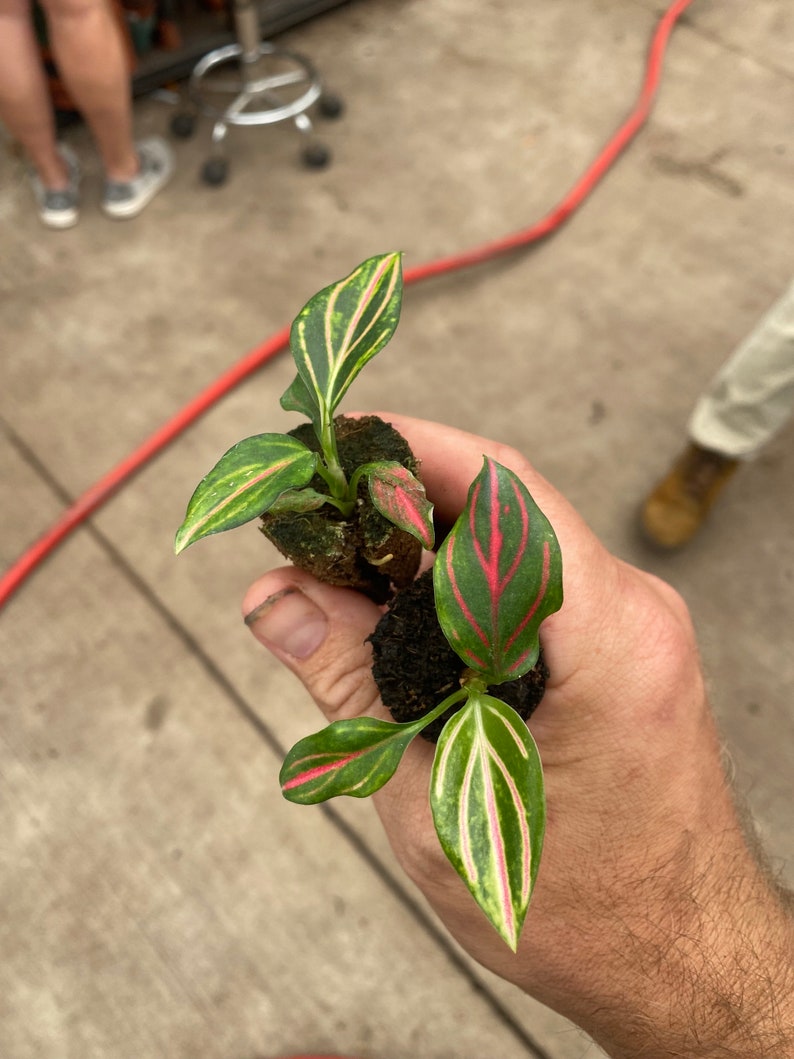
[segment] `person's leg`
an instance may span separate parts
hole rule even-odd
[[[689,424],[690,442],[664,478],[656,485],[643,504],[640,520],[646,535],[653,543],[666,548],[675,548],[687,543],[699,529],[716,500],[741,463],[757,454],[787,421],[794,410],[794,285],[793,281],[788,289],[735,351],[697,402]]]
[[[70,181],[65,161],[58,149],[53,109],[32,20],[30,0],[0,0],[0,118],[9,132],[22,147],[44,188],[54,190],[64,190]]]
[[[127,181],[139,172],[139,159],[133,142],[131,85],[127,57],[119,27],[107,0],[41,0],[46,14],[50,45],[61,77],[75,105],[86,121],[94,137],[108,180]]]
[[[787,421],[794,409],[794,281],[783,296],[779,299],[724,365],[695,407],[689,426],[689,436],[700,447],[737,459],[748,459],[756,455]]]

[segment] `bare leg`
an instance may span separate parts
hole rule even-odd
[[[29,0],[0,0],[0,117],[10,133],[21,144],[44,187],[54,190],[65,189],[68,183],[68,174],[63,160],[57,149],[54,115],[47,83],[33,26]]]
[[[127,181],[138,173],[139,163],[133,142],[130,75],[120,29],[107,0],[41,0],[46,13],[51,46],[61,76],[75,104],[82,114],[93,134],[108,180]]]

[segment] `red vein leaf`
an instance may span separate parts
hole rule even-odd
[[[515,952],[537,876],[545,827],[545,804],[542,767],[535,743],[524,722],[510,706],[491,696],[476,694],[446,724],[439,739],[432,772],[430,800],[434,823],[444,852],[495,929]]]
[[[301,442],[289,436],[275,433],[257,435],[243,440],[229,449],[199,484],[189,502],[185,518],[176,535],[175,549],[177,553],[203,537],[242,525],[266,511],[284,491],[304,487],[313,477],[318,457]]]
[[[398,724],[369,717],[334,722],[326,728],[298,742],[287,754],[280,773],[283,796],[294,803],[314,804],[342,794],[364,799],[378,790],[393,776],[407,746],[424,725],[426,719],[406,724]]]
[[[362,470],[367,475],[370,495],[375,507],[382,515],[399,528],[413,535],[428,549],[433,548],[434,534],[432,517],[433,505],[427,498],[423,484],[403,465],[395,461],[367,464]]]
[[[467,505],[439,551],[433,568],[436,608],[441,626],[451,646],[469,667],[487,676],[489,685],[517,678],[533,667],[539,654],[538,628],[543,620],[562,605],[562,565],[559,546],[552,527],[519,478],[512,472],[486,456],[482,470],[470,487]]]

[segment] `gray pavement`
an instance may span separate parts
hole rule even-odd
[[[302,689],[259,649],[241,625],[238,605],[248,583],[277,559],[254,528],[202,542],[175,560],[171,541],[193,486],[219,455],[241,436],[293,425],[276,403],[293,372],[281,356],[223,400],[60,546],[0,614],[0,1057],[12,1059],[254,1059],[314,1050],[377,1059],[590,1059],[602,1053],[570,1024],[475,967],[453,946],[395,863],[368,803],[334,803],[328,810],[289,806],[278,794],[277,773],[282,750],[321,722]],[[635,0],[559,0],[547,5],[467,0],[361,0],[289,32],[286,42],[309,55],[348,105],[343,120],[320,127],[335,162],[323,173],[301,169],[294,129],[238,130],[230,138],[230,184],[214,191],[197,180],[210,129],[175,146],[179,170],[171,186],[133,223],[112,223],[98,213],[99,167],[84,128],[67,131],[87,170],[83,218],[72,232],[52,233],[38,226],[21,164],[9,153],[0,160],[0,455],[3,493],[0,559],[5,568],[84,491],[239,358],[289,321],[309,295],[373,253],[402,248],[407,268],[526,227],[546,212],[571,185],[630,108],[660,4]],[[356,385],[347,407],[390,408],[459,426],[519,446],[574,503],[614,552],[675,584],[693,610],[725,740],[771,857],[792,881],[794,462],[791,426],[731,486],[708,528],[690,548],[670,558],[646,548],[634,528],[638,502],[678,449],[697,392],[790,279],[794,228],[794,10],[783,1],[697,0],[673,37],[659,99],[649,125],[578,215],[556,237],[529,253],[409,289],[397,337]],[[166,131],[171,114],[161,102],[146,99],[135,106],[140,134]]]

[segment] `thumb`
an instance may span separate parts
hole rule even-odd
[[[377,605],[357,592],[324,584],[297,568],[288,567],[269,572],[252,585],[244,597],[243,610],[245,621],[255,638],[299,678],[328,720],[335,720],[370,714],[384,718],[388,715],[380,703],[378,692],[371,674],[372,656],[367,638],[374,629],[382,613]]]

